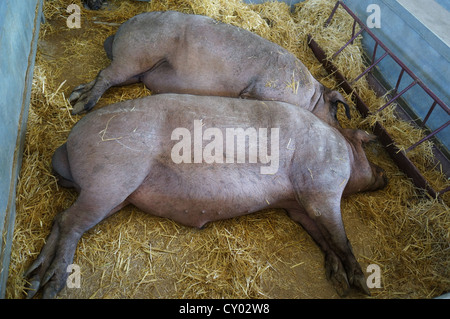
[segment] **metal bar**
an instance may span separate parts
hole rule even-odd
[[[357,103],[356,106],[359,112],[365,117],[369,115],[370,111],[368,107],[364,104],[362,100],[359,96],[352,88],[343,75],[339,71],[334,64],[328,60],[325,53],[321,47],[312,39],[311,35],[308,35],[308,45],[312,50],[316,57],[323,65],[329,74],[333,74],[338,81],[338,85],[342,87],[347,94],[353,93],[353,96],[357,102],[359,101],[362,103]]]
[[[422,123],[422,127],[424,127],[431,114],[435,107],[437,103],[435,100],[434,102],[430,108],[425,118]]]
[[[432,132],[424,138],[414,144],[408,148],[405,152],[409,152],[410,151],[416,147],[423,142],[427,140],[444,129],[445,128],[450,124],[450,119],[448,122],[444,124],[440,127]]]
[[[375,43],[373,54],[372,57],[372,64],[375,60],[376,54],[378,46],[378,42]]]
[[[359,36],[364,30],[363,28],[362,28],[343,46],[335,53],[333,54],[332,59],[333,59],[346,48],[349,44],[353,42],[355,38]]]
[[[356,27],[356,22],[357,24],[356,20],[354,20],[352,28],[352,38],[353,38],[355,33]],[[350,43],[353,44],[353,41]]]
[[[324,25],[326,27],[328,26],[338,7],[340,3],[340,1],[337,1],[329,17],[326,21]]]
[[[392,51],[380,40],[375,35],[348,7],[340,0],[335,4],[334,13],[337,9],[338,5],[341,5],[353,19],[357,21],[360,26],[385,50],[396,63],[410,75],[413,80],[417,80],[417,82],[428,95],[439,104],[441,108],[449,114],[450,114],[450,108],[438,97],[422,82],[418,78]],[[328,20],[327,19],[328,25],[331,20],[331,14]]]
[[[403,75],[405,71],[403,68],[400,73],[395,87],[394,92],[397,92],[399,86]]]
[[[352,84],[358,80],[368,72],[375,66],[385,57],[387,56],[387,52],[385,52],[376,62],[371,65],[362,73],[353,80],[350,84]]]
[[[380,141],[390,156],[396,164],[407,176],[411,178],[416,186],[425,190],[434,198],[435,198],[438,193],[431,187],[425,178],[413,163],[409,159],[404,151],[402,151],[396,146],[393,139],[382,126],[382,125],[377,122],[374,128],[374,134],[378,136]],[[370,112],[368,107],[354,90],[334,64],[328,60],[325,53],[321,47],[312,39],[311,35],[308,35],[308,44],[317,58],[323,65],[329,74],[333,74],[340,83],[339,85],[343,88],[346,93],[352,95],[356,102],[356,107],[365,118]]]
[[[396,100],[396,99],[402,95],[407,91],[413,86],[418,83],[415,79],[414,81],[399,93],[398,93],[390,100],[384,105],[377,110],[376,112],[380,112],[381,111]]]
[[[372,60],[372,64],[360,75],[351,83],[353,83],[360,78],[369,72],[379,61],[374,62],[379,44],[384,49],[385,54],[382,58],[388,55],[402,68],[395,88],[396,95],[376,112],[379,112],[390,104],[416,84],[418,84],[434,101],[425,118],[422,125],[426,123],[437,104],[450,115],[450,108],[438,97],[382,42],[376,37],[370,29],[344,4],[342,0],[338,0],[335,5],[325,24],[325,27],[329,25],[340,4],[354,20],[352,31],[352,38],[332,56],[332,60],[360,35],[364,31],[375,40],[375,45]],[[425,178],[413,163],[408,158],[405,151],[399,150],[394,141],[381,124],[377,122],[374,128],[374,133],[379,137],[380,141],[399,168],[407,174],[413,181],[416,186],[426,190],[433,197],[439,196],[450,190],[450,186],[439,192],[434,191]],[[371,113],[368,107],[354,90],[347,80],[332,62],[328,60],[325,53],[309,34],[308,36],[308,43],[317,58],[323,65],[329,74],[333,74],[347,94],[351,94],[355,102],[357,108],[364,117]],[[399,93],[397,93],[403,76],[405,72],[412,78],[413,82]],[[449,121],[431,133],[420,141],[409,147],[407,151],[412,149],[424,141],[441,131],[449,125]],[[361,29],[355,36],[356,22],[360,25]],[[443,157],[445,163],[450,163],[448,157]]]
[[[450,179],[450,152],[447,151],[447,149],[442,149],[434,143],[431,146],[434,157],[433,163],[437,166],[439,165],[441,171]],[[367,80],[369,87],[375,91],[376,95],[380,97],[385,96],[388,92],[387,88],[371,73],[367,73]],[[409,113],[405,112],[402,107],[400,107],[395,109],[395,115],[400,119],[412,123],[416,123],[416,117],[412,117]]]
[[[407,156],[405,152],[400,150],[395,144],[394,139],[387,133],[386,129],[382,127],[382,125],[377,122],[374,128],[374,134],[377,135],[381,143],[384,147],[399,169],[412,179],[416,187],[423,189],[434,198],[436,198],[437,193],[431,186],[426,179],[417,168],[411,161]]]

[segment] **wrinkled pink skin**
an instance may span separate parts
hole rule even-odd
[[[91,110],[105,91],[110,87],[142,82],[155,94],[162,93],[178,93],[212,96],[238,97],[252,99],[282,101],[296,105],[311,111],[317,116],[332,126],[340,127],[336,117],[336,101],[346,102],[338,92],[327,89],[314,78],[300,60],[283,48],[249,31],[230,25],[218,22],[206,16],[184,14],[179,12],[169,11],[165,12],[152,12],[140,14],[125,22],[118,30],[116,34],[105,41],[105,50],[112,60],[110,65],[99,73],[96,79],[89,83],[77,86],[69,98],[69,102],[74,103],[73,114]],[[344,104],[348,115],[348,106]]]
[[[55,217],[53,228],[39,256],[27,272],[31,285],[30,298],[42,287],[44,297],[54,297],[64,285],[67,276],[66,268],[72,262],[77,243],[84,232],[128,204],[132,204],[150,214],[169,218],[181,224],[200,228],[209,222],[251,213],[267,208],[283,208],[293,220],[302,225],[324,252],[326,273],[340,295],[345,295],[351,286],[369,294],[363,273],[353,254],[342,223],[340,208],[341,196],[357,192],[374,190],[384,187],[387,182],[382,169],[368,162],[361,144],[374,138],[359,130],[337,129],[326,124],[308,111],[286,103],[228,98],[170,94],[162,94],[141,99],[122,102],[99,109],[87,115],[74,126],[66,143],[56,150],[53,159],[53,167],[61,185],[75,188],[80,195],[72,206]],[[174,128],[183,127],[192,131],[193,121],[202,119],[205,128],[215,127],[225,131],[225,127],[242,128],[279,128],[279,169],[273,176],[260,174],[261,163],[236,163],[230,164],[185,163],[175,164],[171,157],[171,150],[178,141],[170,139]]]

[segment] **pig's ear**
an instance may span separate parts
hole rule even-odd
[[[337,91],[326,90],[326,92],[325,92],[327,100],[331,103],[337,108],[338,103],[342,103],[345,108],[346,115],[348,119],[351,119],[350,110],[348,105],[344,97]]]
[[[368,143],[376,140],[377,138],[378,137],[365,131],[360,130],[356,130],[355,134],[358,139],[363,143]]]
[[[362,130],[356,129],[343,129],[341,132],[347,139],[348,140],[355,145],[361,145],[364,143],[368,143],[373,141],[377,139],[378,138],[374,135]]]

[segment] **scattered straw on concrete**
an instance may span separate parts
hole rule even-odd
[[[337,298],[336,293],[325,278],[322,253],[304,230],[293,222],[281,211],[266,211],[238,218],[213,223],[200,230],[184,227],[169,220],[147,215],[130,206],[101,223],[85,234],[79,242],[74,262],[81,266],[81,289],[64,288],[59,297],[70,298]],[[80,1],[54,0],[43,3],[46,22],[41,28],[22,169],[17,191],[17,213],[6,297],[11,298],[24,298],[25,284],[22,274],[38,254],[50,230],[54,215],[72,205],[77,193],[59,187],[51,173],[51,157],[55,149],[64,142],[71,128],[81,116],[71,116],[67,96],[75,86],[92,80],[100,69],[109,63],[102,46],[104,39],[115,32],[117,25],[144,11],[171,10],[208,15],[218,20],[245,28],[279,44],[298,56],[317,79],[330,88],[336,88],[337,82],[326,73],[307,46],[306,37],[309,32],[329,54],[344,44],[351,34],[352,22],[340,11],[329,27],[324,30],[323,25],[335,2],[330,0],[309,0],[296,5],[293,13],[285,3],[270,2],[259,5],[248,5],[235,0],[152,1],[148,3],[132,1],[109,1],[105,10],[97,11],[82,10],[81,29],[68,29],[66,8],[72,1],[81,6]],[[386,189],[377,192],[354,195],[342,201],[342,213],[348,236],[364,271],[370,263],[381,267],[382,287],[371,289],[373,298],[430,298],[450,290],[450,260],[449,256],[450,214],[448,194],[443,200],[424,198],[398,169],[378,143],[366,147],[368,157],[387,171],[390,181]],[[394,117],[392,107],[364,121],[352,105],[352,121],[338,114],[344,126],[370,130],[375,121],[382,121],[401,147],[407,147],[423,133]],[[335,62],[347,78],[354,78],[364,68],[360,38],[343,51]],[[438,170],[432,169],[430,147],[424,144],[415,152],[414,160],[436,189],[441,189],[450,183]],[[99,107],[122,100],[140,97],[150,94],[141,83],[133,86],[109,89],[100,100]],[[377,97],[362,78],[355,89],[374,110],[386,102]]]

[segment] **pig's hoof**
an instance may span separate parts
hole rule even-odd
[[[96,100],[91,98],[91,90],[95,84],[95,80],[88,83],[80,85],[74,89],[68,99],[69,103],[73,105],[75,103],[72,113],[73,115],[88,111],[94,107]]]
[[[48,283],[44,288],[43,294],[42,295],[42,299],[54,299],[59,291],[60,289],[50,283]]]
[[[39,290],[42,290],[42,298],[49,299],[54,298],[57,294],[64,286],[68,275],[65,269],[67,269],[67,263],[53,260],[51,264],[47,263],[45,258],[40,258],[40,256],[30,267],[25,273],[24,276],[29,279],[29,285],[27,289],[28,290],[26,298],[29,299],[33,298]]]
[[[72,110],[72,115],[80,114],[81,113],[85,111],[85,104],[83,102],[79,102],[77,103],[76,103]]]
[[[371,296],[369,289],[367,286],[365,277],[361,270],[357,269],[349,278],[350,284],[359,291],[369,296]]]
[[[55,286],[55,283],[50,282],[46,284],[45,284],[43,288],[42,299],[54,299],[56,296],[59,290],[57,286]],[[41,282],[38,280],[32,280],[29,287],[28,286],[28,290],[26,298],[28,299],[32,299],[41,288]]]
[[[69,97],[68,100],[71,104],[75,103],[72,112],[73,115],[78,114],[84,111],[85,110],[86,96],[87,92],[86,84],[82,84],[74,89],[74,90]]]
[[[84,84],[82,84],[76,87],[72,92],[68,99],[68,101],[72,104],[83,98],[83,96],[87,94],[91,89],[94,81]]]
[[[75,102],[79,99],[83,92],[83,88],[86,86],[83,84],[74,89],[68,99],[69,102],[71,103]]]
[[[77,102],[73,108],[72,113],[72,115],[80,114],[89,111],[95,106],[96,102],[95,100],[90,100],[86,102],[84,100]]]
[[[40,285],[40,281],[36,279],[37,280],[31,280],[30,283],[29,287],[27,288],[28,290],[26,298],[29,299],[33,298],[39,289]]]
[[[333,253],[329,253],[325,255],[325,267],[327,279],[330,280],[340,297],[344,297],[349,293],[350,286],[348,282],[346,273],[342,263],[337,256]]]
[[[27,289],[27,294],[26,298],[29,299],[33,298],[39,290],[42,290],[42,299],[51,299],[55,298],[57,294],[64,286],[65,279],[64,275],[59,275],[56,273],[49,273],[47,272],[42,281],[39,276],[34,276],[31,280],[30,278],[30,283]]]

